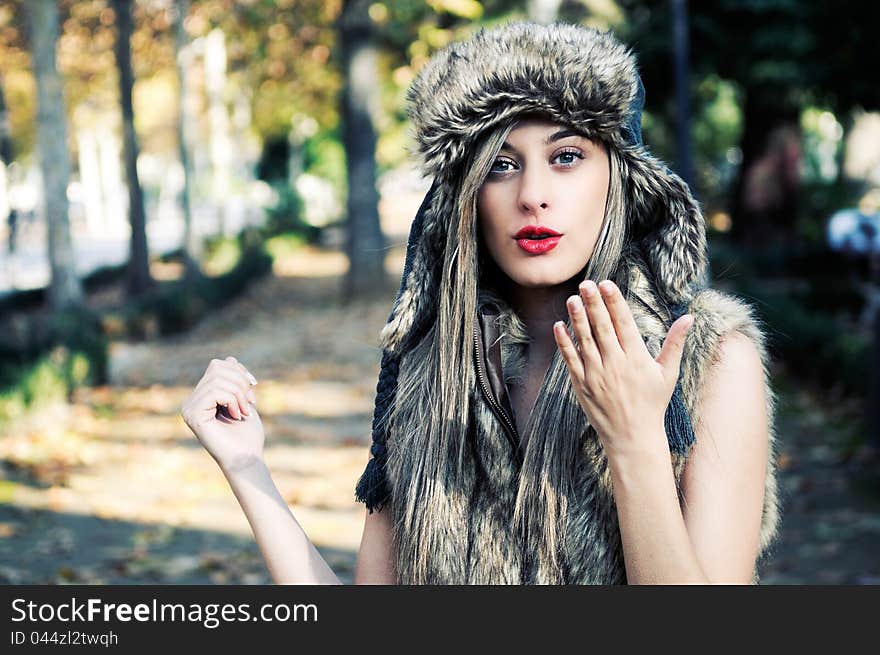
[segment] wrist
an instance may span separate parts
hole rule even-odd
[[[635,434],[616,435],[612,437],[607,437],[602,440],[609,467],[613,470],[627,471],[669,465],[671,461],[668,441],[664,426],[638,429]]]
[[[235,458],[228,462],[217,461],[225,477],[230,478],[245,476],[251,474],[255,471],[260,471],[267,470],[267,466],[264,459],[261,455],[243,455]]]

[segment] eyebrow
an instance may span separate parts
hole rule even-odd
[[[548,145],[564,138],[572,136],[583,137],[583,135],[571,129],[562,129],[552,134],[544,140],[544,145]],[[502,149],[510,150],[516,152],[516,149],[506,141],[502,145]]]

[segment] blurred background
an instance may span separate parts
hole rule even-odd
[[[873,53],[880,3],[863,1],[725,0],[699,3],[682,0],[446,0],[379,2],[352,0],[0,0],[0,583],[269,583],[249,527],[220,471],[182,422],[179,409],[212,358],[234,355],[256,375],[260,412],[267,430],[267,461],[283,494],[306,531],[344,581],[351,581],[365,513],[352,491],[367,459],[381,330],[396,292],[409,224],[429,184],[413,168],[404,101],[407,86],[432,52],[485,26],[520,18],[569,21],[612,30],[636,51],[648,96],[642,127],[647,146],[691,184],[707,216],[713,285],[753,302],[770,335],[778,410],[778,461],[783,509],[780,539],[761,567],[764,584],[879,584],[880,574],[880,77]]]

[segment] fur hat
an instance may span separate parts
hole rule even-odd
[[[421,171],[434,180],[412,223],[399,293],[381,337],[383,355],[373,422],[373,457],[357,487],[357,496],[370,507],[379,506],[387,494],[383,473],[385,450],[384,424],[396,392],[397,362],[434,321],[443,245],[454,208],[459,185],[469,157],[486,131],[515,120],[518,115],[539,113],[605,143],[619,154],[624,194],[628,197],[643,259],[659,300],[670,307],[682,308],[696,287],[704,286],[707,266],[705,228],[700,209],[684,181],[648,153],[641,140],[641,113],[644,103],[644,90],[633,54],[611,34],[575,25],[516,22],[478,32],[468,40],[454,43],[433,55],[411,85],[407,97]],[[690,431],[690,424],[677,413],[681,431]],[[680,395],[676,392],[672,404],[681,407]]]

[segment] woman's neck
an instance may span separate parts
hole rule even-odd
[[[531,348],[540,352],[552,351],[555,347],[552,326],[557,320],[567,320],[566,299],[570,296],[578,293],[578,282],[576,278],[556,286],[534,288],[521,286],[509,281],[504,291],[509,303],[525,326],[531,341]]]

